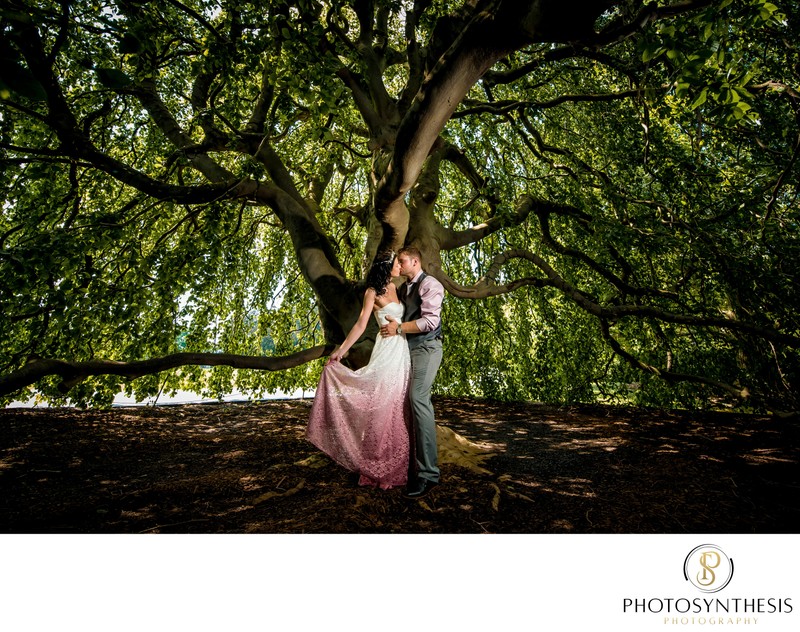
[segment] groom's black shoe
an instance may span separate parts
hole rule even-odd
[[[405,494],[406,498],[420,498],[426,495],[434,486],[438,485],[438,482],[432,481],[426,479],[418,478],[414,483],[409,486]]]

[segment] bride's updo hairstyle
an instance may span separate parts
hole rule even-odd
[[[376,296],[380,296],[385,293],[387,285],[392,277],[391,272],[396,256],[394,252],[386,252],[378,255],[372,265],[366,277],[366,286],[375,290]]]

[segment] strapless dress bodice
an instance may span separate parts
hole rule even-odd
[[[404,305],[401,303],[390,303],[380,308],[379,308],[375,315],[379,325],[386,324],[385,316],[390,316],[398,322],[402,322],[402,318],[404,313]]]

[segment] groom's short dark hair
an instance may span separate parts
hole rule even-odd
[[[421,253],[418,248],[412,246],[408,246],[400,249],[397,255],[405,255],[410,257],[415,258],[421,262],[422,262],[422,258]]]

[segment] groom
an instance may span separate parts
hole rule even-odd
[[[431,399],[431,387],[442,361],[442,337],[441,312],[444,289],[439,281],[421,270],[421,252],[413,247],[406,247],[399,251],[400,274],[406,276],[408,281],[399,288],[398,294],[405,306],[403,322],[399,324],[391,317],[387,317],[388,323],[380,328],[383,336],[406,334],[410,354],[412,375],[409,393],[414,426],[416,478],[410,477],[406,497],[419,498],[428,493],[432,487],[438,484],[440,472],[437,463],[436,427]]]

